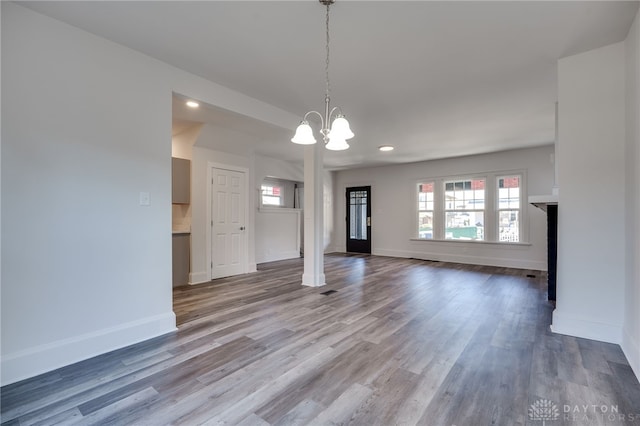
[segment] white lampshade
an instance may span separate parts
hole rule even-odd
[[[345,150],[349,148],[349,146],[345,139],[340,137],[330,136],[329,139],[328,143],[325,145],[326,149],[337,151]]]
[[[300,125],[297,128],[294,137],[290,140],[294,143],[304,145],[309,145],[317,143],[315,138],[314,138],[312,129],[307,121],[302,121]]]
[[[331,127],[330,136],[334,136],[339,138],[347,140],[353,138],[355,134],[351,130],[348,122],[343,115],[338,115],[333,122]]]

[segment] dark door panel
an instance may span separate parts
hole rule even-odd
[[[371,253],[371,186],[364,186],[362,187],[352,187],[346,189],[346,207],[347,215],[346,219],[347,223],[346,242],[347,252]]]

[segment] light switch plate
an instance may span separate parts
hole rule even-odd
[[[140,206],[149,206],[150,204],[150,193],[148,192],[140,192],[139,195],[139,202]]]

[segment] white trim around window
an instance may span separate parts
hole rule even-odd
[[[506,170],[473,174],[423,178],[414,182],[414,233],[411,240],[422,241],[468,242],[477,243],[527,245],[529,240],[528,229],[528,218],[525,200],[527,199],[527,183],[526,170]],[[455,208],[453,200],[447,205],[445,184],[456,184],[464,190],[465,181],[476,186],[483,180],[484,194],[473,195],[471,186],[467,192],[472,195],[473,202],[465,204],[465,200]],[[510,198],[504,201],[505,190],[501,191],[504,199],[500,201],[499,179],[503,179],[503,184],[512,187],[507,193]],[[447,228],[447,211],[449,214],[449,228]],[[484,208],[473,208],[473,203]],[[465,222],[464,214],[470,215]],[[449,198],[454,194],[449,190]],[[498,223],[502,213],[502,222]],[[426,202],[433,198],[433,203]],[[453,215],[457,210],[460,215]],[[433,194],[427,194],[432,190]]]

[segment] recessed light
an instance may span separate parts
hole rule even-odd
[[[394,147],[390,145],[383,145],[378,147],[379,151],[386,152],[394,150]]]
[[[191,100],[186,102],[186,105],[191,108],[197,108],[199,107],[199,103]]]

